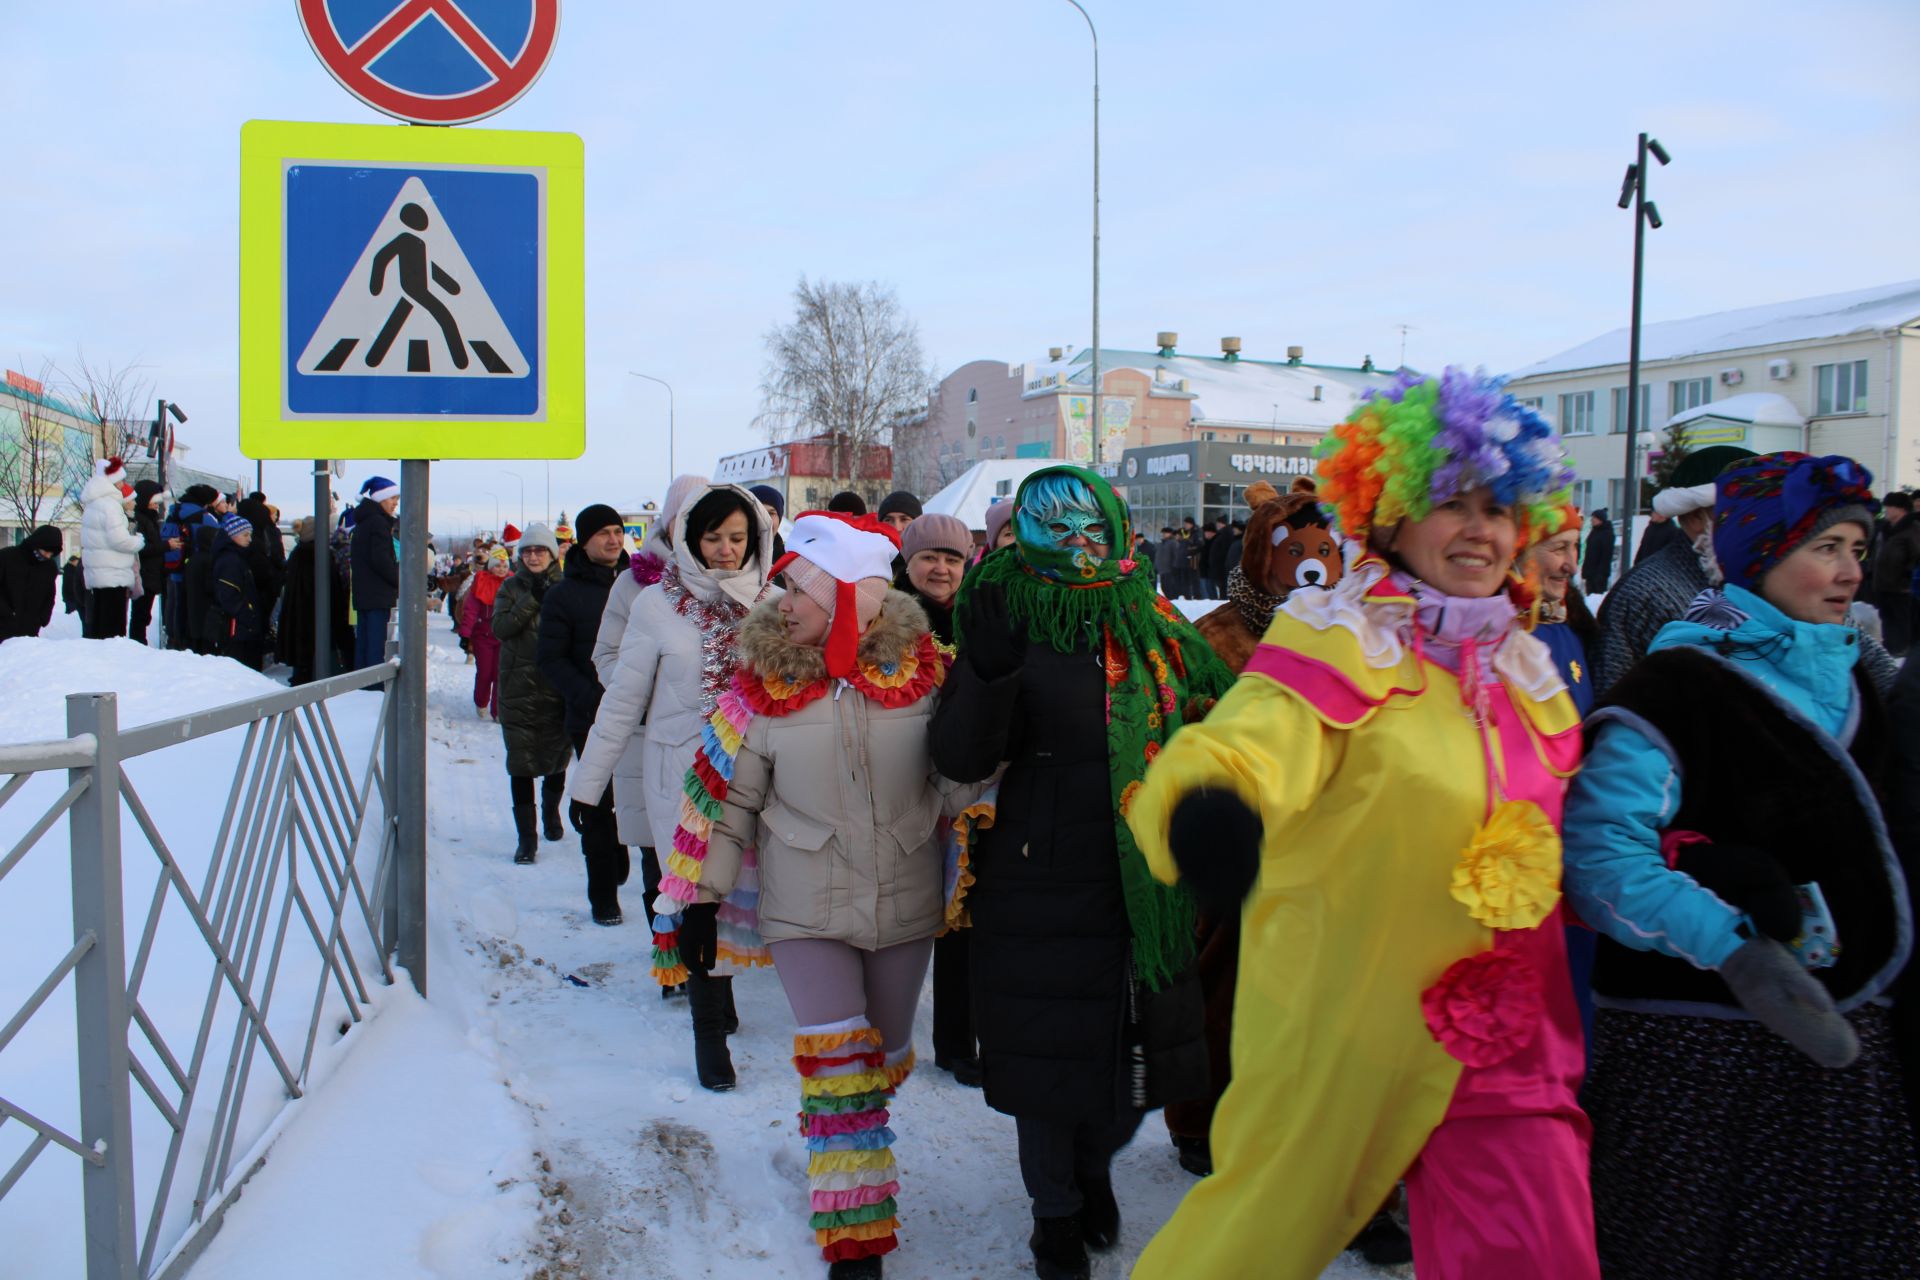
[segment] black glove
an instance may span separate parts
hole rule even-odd
[[[1217,917],[1233,919],[1256,879],[1264,830],[1261,817],[1230,790],[1201,788],[1181,797],[1171,813],[1168,832],[1169,847],[1181,877],[1204,912]]]
[[[1782,942],[1791,942],[1802,930],[1802,913],[1795,890],[1782,866],[1765,850],[1752,846],[1725,844],[1693,844],[1682,848],[1676,859],[1676,868],[1735,908],[1747,914],[1762,934]]]
[[[1822,1067],[1838,1069],[1849,1065],[1859,1056],[1859,1040],[1852,1026],[1837,1011],[1830,994],[1784,946],[1770,938],[1758,937],[1743,943],[1718,969],[1742,1007]]]
[[[597,814],[595,807],[575,799],[570,802],[568,811],[570,824],[576,832],[583,835],[587,833],[588,827],[596,820]]]
[[[678,946],[681,959],[688,969],[707,973],[713,969],[717,961],[717,903],[697,903],[683,908],[678,932]]]
[[[981,583],[970,593],[962,623],[964,643],[973,670],[983,680],[993,681],[1013,674],[1023,666],[1027,643],[1025,628],[1009,616],[1005,588],[998,583]]]

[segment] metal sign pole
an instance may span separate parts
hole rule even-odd
[[[333,525],[331,505],[331,476],[328,459],[315,459],[314,464],[314,510],[313,525],[315,578],[313,596],[315,615],[313,636],[314,656],[312,667],[314,680],[324,679],[334,674],[332,658],[330,541]]]
[[[426,705],[429,461],[411,459],[402,461],[400,538],[399,629],[400,672],[390,697],[394,698],[395,772],[390,785],[398,815],[394,886],[397,910],[397,959],[408,971],[418,992],[427,994],[426,911]]]

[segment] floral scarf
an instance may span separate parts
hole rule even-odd
[[[1151,567],[1124,554],[1133,543],[1128,507],[1098,475],[1081,468],[1059,464],[1031,474],[1016,494],[1016,553],[987,557],[963,583],[955,612],[957,641],[965,648],[961,624],[967,597],[983,582],[1004,587],[1011,616],[1025,620],[1030,640],[1062,652],[1091,648],[1098,654],[1107,678],[1106,728],[1115,835],[1137,971],[1150,987],[1160,989],[1193,958],[1194,908],[1187,890],[1154,879],[1125,819],[1147,768],[1179,725],[1202,717],[1234,679],[1190,622],[1153,589]],[[1062,546],[1051,526],[1062,523],[1075,533],[1094,523],[1104,524],[1105,541],[1115,552],[1098,560],[1082,549]]]

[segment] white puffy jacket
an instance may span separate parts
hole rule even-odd
[[[90,589],[132,587],[139,575],[138,555],[145,545],[144,538],[131,530],[128,516],[118,485],[96,473],[80,491],[83,508],[80,542],[85,584]]]

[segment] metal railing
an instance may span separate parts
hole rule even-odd
[[[64,816],[68,826],[73,927],[71,948],[0,1028],[0,1095],[8,1092],[5,1051],[70,975],[74,990],[78,1134],[0,1096],[0,1151],[20,1151],[0,1176],[1,1201],[49,1148],[57,1147],[80,1162],[86,1275],[92,1280],[171,1280],[185,1273],[264,1156],[289,1104],[302,1096],[317,1056],[373,1010],[379,985],[393,983],[400,922],[423,919],[423,904],[398,904],[395,723],[397,661],[123,732],[115,694],[69,695],[66,740],[0,747],[0,810],[17,800],[38,774],[65,769],[66,787],[0,858],[0,919],[24,906],[7,901],[6,878]],[[225,732],[242,730],[224,809],[209,843],[210,809],[196,835],[165,837],[123,766],[131,759]],[[328,700],[385,684],[361,767],[351,765]],[[123,902],[144,864],[142,842],[157,864],[136,935]],[[123,866],[123,811],[139,833]]]

